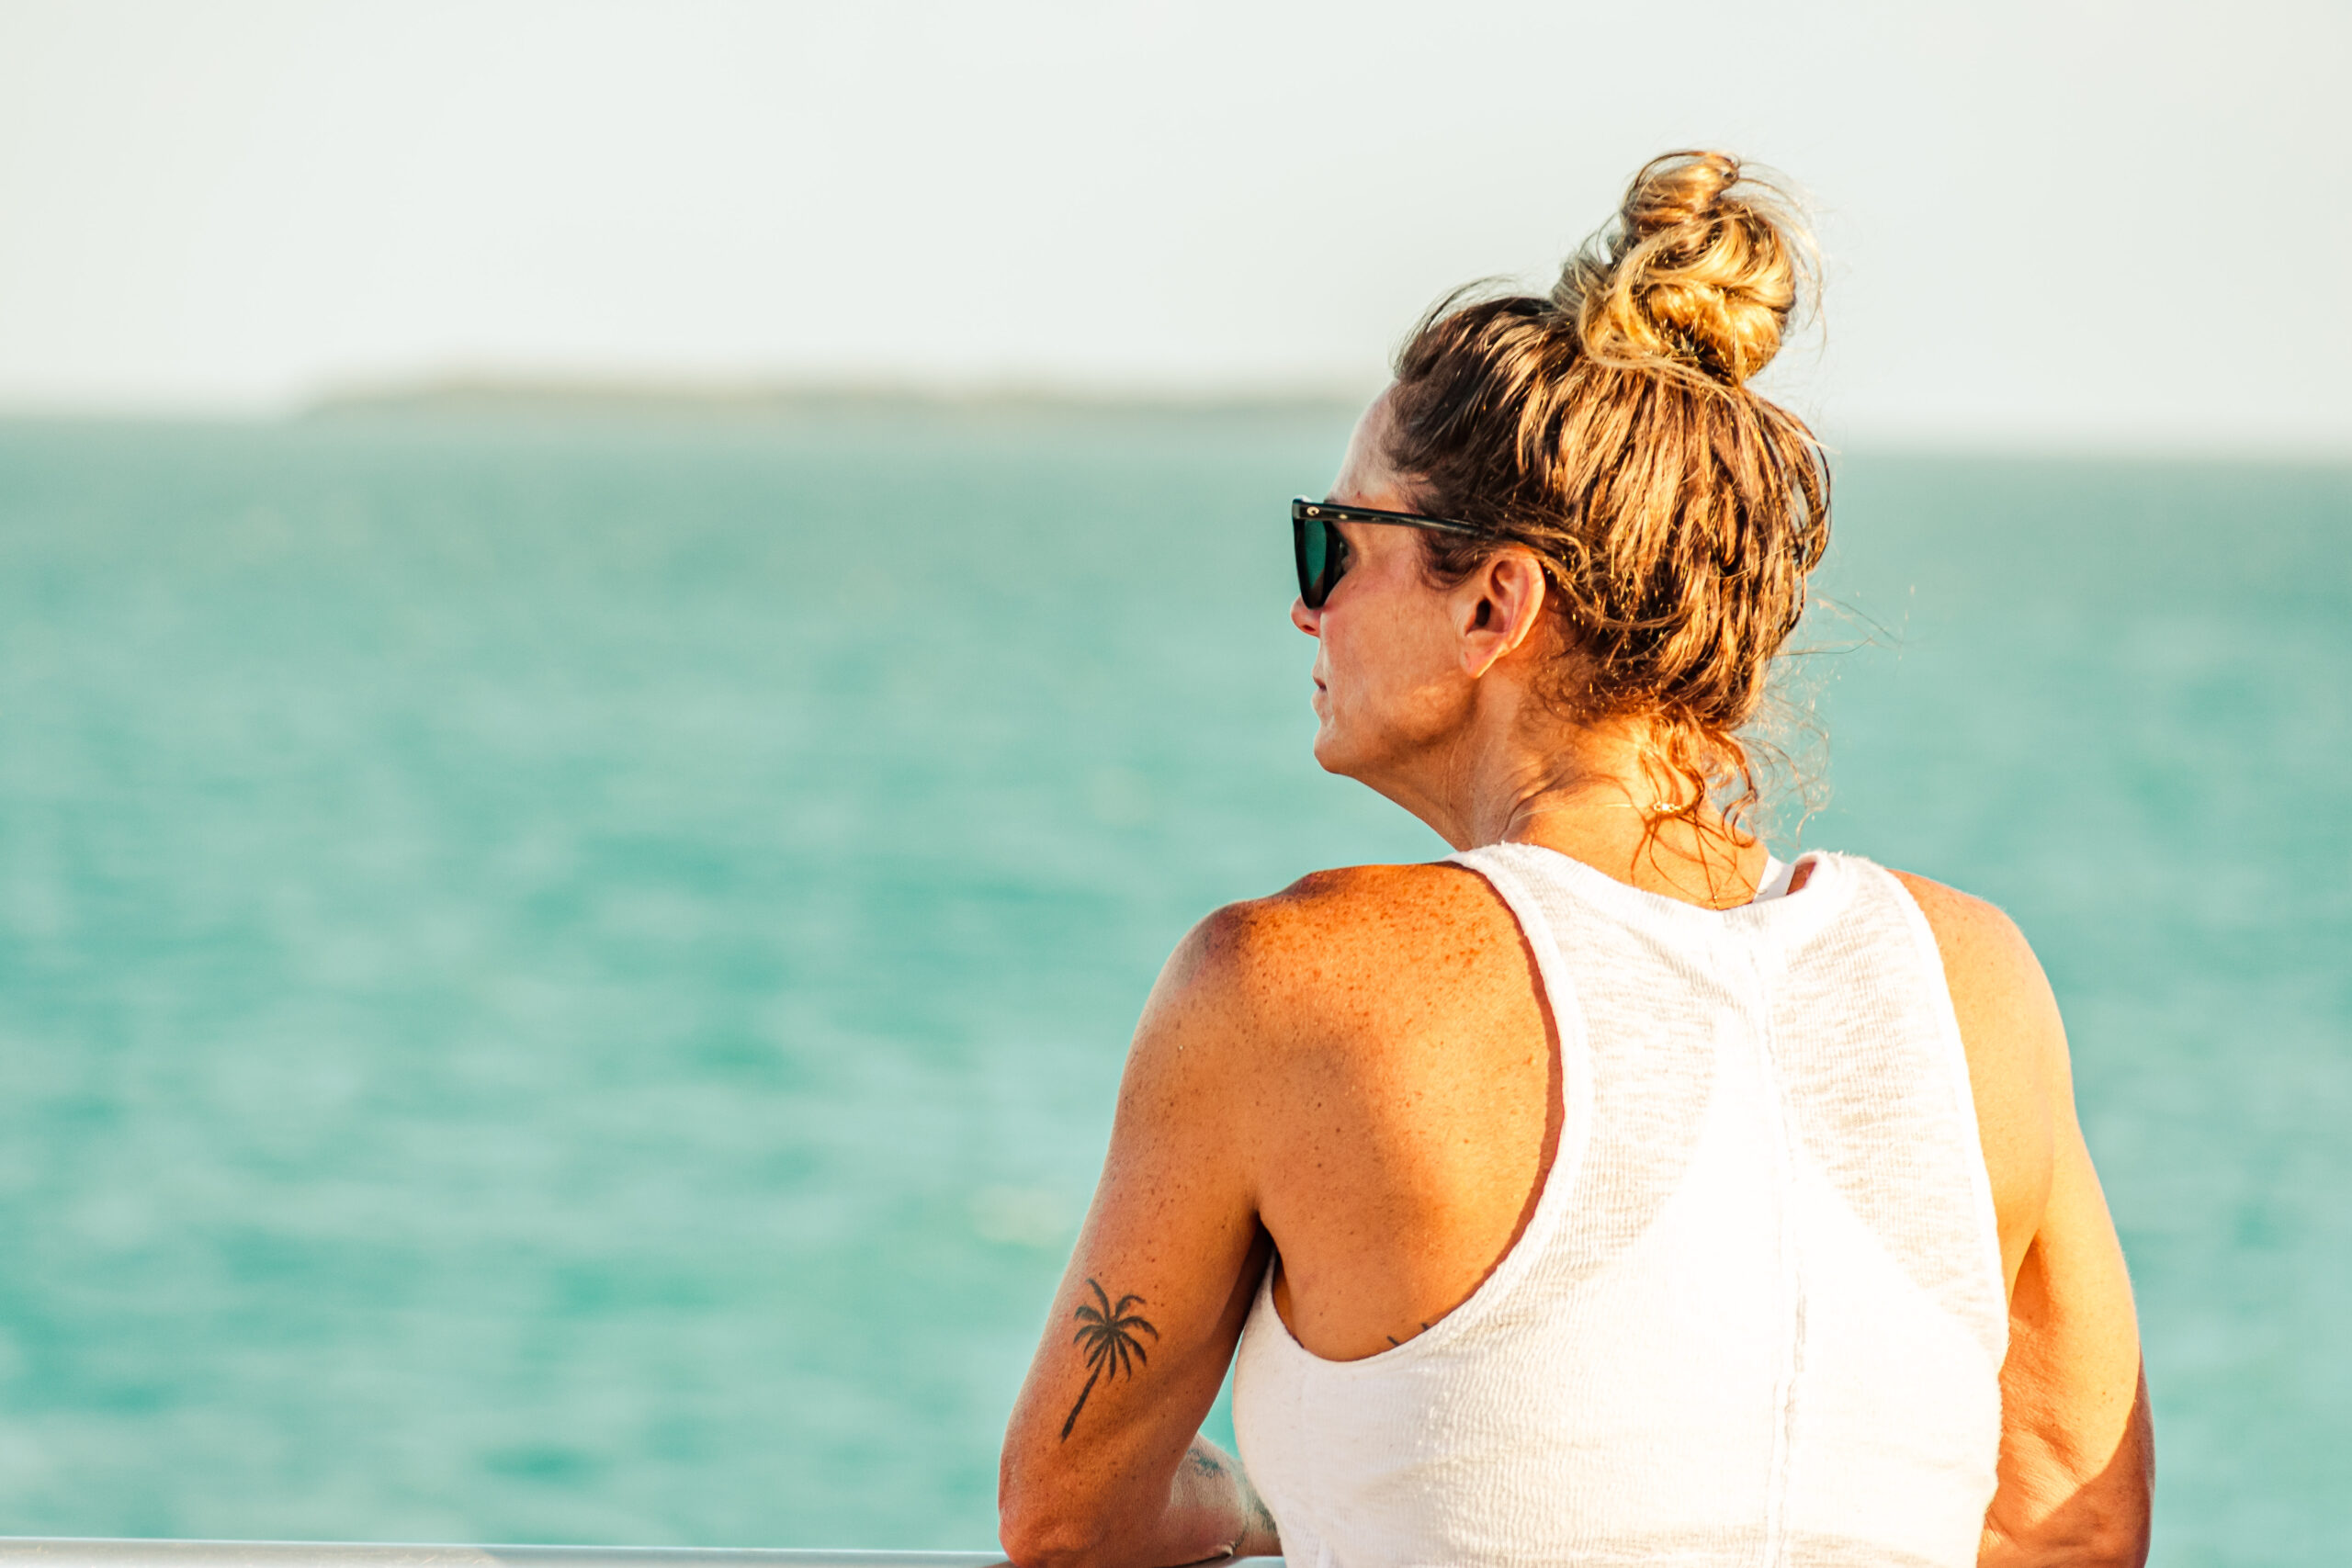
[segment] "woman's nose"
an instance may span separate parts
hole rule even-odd
[[[1311,637],[1319,637],[1320,611],[1308,609],[1301,599],[1295,597],[1290,613],[1291,623],[1300,631]]]

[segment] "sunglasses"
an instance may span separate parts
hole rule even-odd
[[[1335,525],[1345,523],[1409,526],[1476,537],[1488,537],[1487,530],[1455,521],[1409,513],[1341,505],[1298,497],[1292,502],[1291,510],[1299,598],[1307,610],[1320,610],[1334,586],[1351,567],[1352,553]]]

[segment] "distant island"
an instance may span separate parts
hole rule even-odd
[[[738,418],[788,417],[836,411],[986,413],[1058,412],[1333,414],[1357,410],[1370,394],[1335,389],[1161,392],[1011,384],[964,388],[884,383],[782,383],[615,379],[550,376],[464,375],[330,389],[302,403],[299,416],[480,414],[532,415],[656,414]]]

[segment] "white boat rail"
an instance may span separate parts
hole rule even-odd
[[[362,1543],[71,1538],[0,1537],[0,1568],[1008,1568],[1001,1553],[987,1552]],[[1218,1568],[1282,1568],[1280,1558],[1229,1559]]]

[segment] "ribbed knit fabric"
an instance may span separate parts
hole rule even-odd
[[[1466,1303],[1402,1346],[1354,1362],[1325,1361],[1295,1341],[1262,1285],[1238,1352],[1233,1415],[1243,1462],[1277,1518],[1287,1560],[1297,1568],[1498,1564],[1697,1564],[1768,1568],[1968,1568],[1995,1483],[2007,1315],[1996,1225],[1962,1045],[1931,931],[1902,885],[1867,860],[1818,852],[1799,892],[1719,912],[1643,893],[1542,847],[1500,844],[1453,857],[1486,876],[1513,911],[1534,953],[1562,1040],[1564,1123],[1555,1160],[1521,1240]]]

